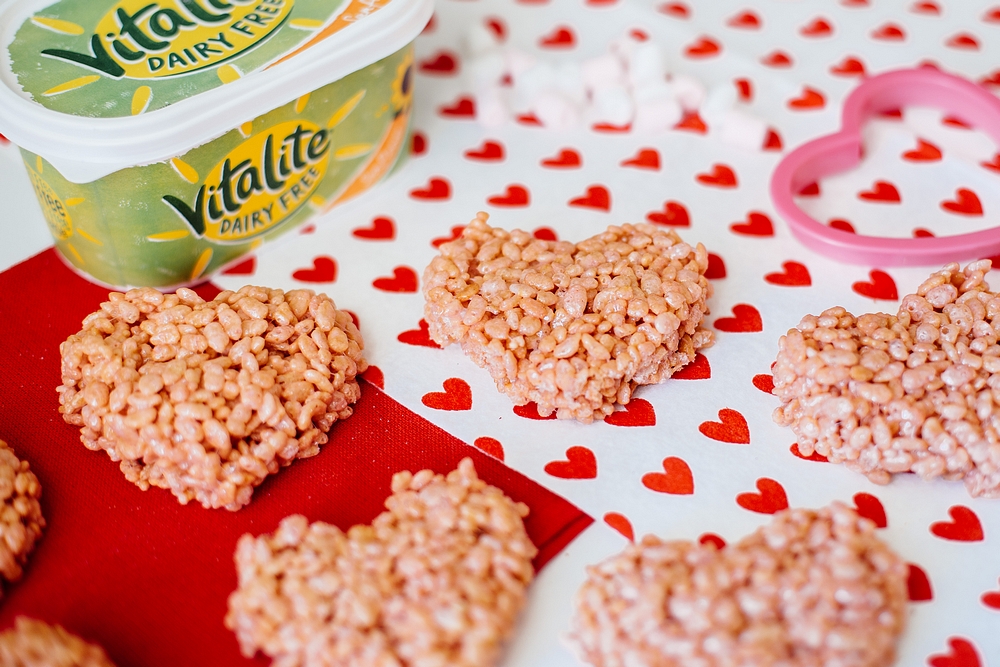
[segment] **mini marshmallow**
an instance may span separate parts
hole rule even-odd
[[[644,84],[632,89],[632,94],[637,104],[649,101],[663,99],[676,99],[672,86],[663,81],[657,81]]]
[[[704,85],[695,78],[681,74],[674,74],[671,80],[671,84],[675,95],[682,107],[687,112],[694,112],[699,110],[706,97],[706,89]]]
[[[474,23],[466,32],[463,40],[466,51],[470,56],[475,57],[482,56],[498,48],[501,43],[496,33],[487,27],[482,23]]]
[[[633,87],[638,87],[644,84],[664,80],[666,72],[663,53],[659,45],[651,41],[637,45],[630,55],[628,62],[628,72],[629,80]]]
[[[483,126],[489,128],[496,128],[505,124],[511,116],[507,105],[504,100],[504,92],[498,86],[480,88],[475,95],[476,119]]]
[[[498,85],[503,77],[507,72],[505,59],[501,53],[494,51],[468,60],[465,64],[466,69],[470,76],[473,83],[477,88]]]
[[[584,83],[584,77],[582,67],[577,63],[572,61],[568,61],[557,65],[555,82],[557,90],[564,96],[578,106],[584,106],[587,102],[587,90]]]
[[[710,125],[713,123],[719,123],[734,107],[737,100],[737,96],[735,86],[726,84],[713,87],[709,92],[701,106],[699,113],[703,120]]]
[[[606,123],[619,126],[628,125],[633,119],[635,109],[634,102],[627,89],[622,86],[614,86],[594,91],[591,107],[588,111],[588,120],[592,123]]]
[[[507,71],[515,81],[523,74],[535,66],[538,61],[534,56],[526,52],[511,48],[506,50],[504,53]]]
[[[649,134],[659,133],[672,128],[681,121],[684,112],[677,100],[672,97],[660,97],[640,102],[636,101],[635,114],[632,128],[634,132]]]
[[[579,107],[562,94],[552,91],[543,91],[536,98],[532,107],[532,111],[545,128],[557,131],[569,130],[579,125],[580,117]]]
[[[614,86],[623,86],[626,82],[626,71],[622,60],[614,54],[608,53],[601,56],[583,61],[581,69],[584,83],[591,92]]]
[[[540,93],[555,88],[557,81],[556,69],[550,64],[546,62],[540,62],[514,77],[513,106],[518,111],[529,108]]]
[[[768,126],[763,120],[743,111],[736,109],[731,109],[724,114],[718,127],[719,131],[717,136],[724,142],[750,150],[761,150],[768,135]],[[709,127],[714,131],[716,127]]]

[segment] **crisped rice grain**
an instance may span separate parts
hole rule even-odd
[[[0,664],[4,667],[115,667],[101,647],[88,643],[59,626],[51,626],[41,621],[18,616],[15,627],[0,634]]]
[[[37,478],[31,470],[27,461],[20,461],[7,443],[0,439],[0,579],[9,582],[19,581],[23,575],[23,567],[41,535],[45,524],[40,505],[41,487]]]
[[[713,289],[704,276],[709,256],[703,245],[693,247],[681,240],[674,231],[643,224],[616,226],[581,243],[542,241],[521,230],[510,232],[487,225],[488,215],[480,212],[456,241],[444,244],[424,273],[425,314],[431,338],[441,346],[457,342],[476,364],[489,370],[498,388],[520,405],[535,401],[540,415],[590,422],[613,413],[615,404],[628,404],[635,386],[661,382],[694,359],[697,350],[712,344],[713,333],[700,327]]]
[[[274,533],[256,538],[248,534],[239,539],[235,556],[239,585],[230,598],[225,624],[236,633],[244,656],[252,657],[258,650],[274,658],[274,667],[488,667],[496,663],[505,638],[510,634],[533,576],[531,560],[537,553],[522,524],[528,508],[507,498],[501,490],[478,479],[470,458],[445,477],[429,471],[396,473],[386,508],[370,525],[352,527],[346,534],[335,526],[296,515],[285,518]]]
[[[650,535],[588,571],[588,577],[577,596],[571,639],[582,659],[596,667],[832,667],[883,667],[894,662],[896,641],[905,627],[908,565],[875,536],[875,525],[839,502],[820,510],[789,509],[776,514],[771,523],[720,551],[711,543],[703,545],[682,541],[666,542]]]
[[[779,352],[773,369],[775,394],[783,403],[773,414],[776,423],[792,427],[797,437],[799,450],[805,457],[815,452],[865,475],[873,482],[887,484],[893,474],[911,471],[925,478],[963,479],[971,496],[1000,497],[1000,350],[1000,297],[983,281],[991,262],[984,260],[969,264],[963,271],[954,263],[931,275],[914,293],[903,297],[897,315],[867,314],[856,317],[841,307],[828,309],[818,316],[809,315],[779,340]]]
[[[236,292],[224,291],[209,303],[187,288],[167,296],[149,288],[109,294],[111,299],[84,320],[82,330],[62,343],[62,384],[59,388],[60,410],[66,422],[80,427],[82,444],[93,450],[104,450],[120,467],[127,479],[145,490],[154,485],[168,489],[184,504],[194,499],[206,507],[236,510],[249,502],[254,489],[264,478],[297,459],[316,455],[334,421],[349,417],[361,391],[356,376],[368,367],[362,355],[364,343],[348,312],[337,310],[330,297],[307,290],[289,291],[248,286]]]

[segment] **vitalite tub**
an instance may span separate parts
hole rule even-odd
[[[59,252],[72,267],[105,285],[172,287],[197,282],[269,240],[371,187],[394,169],[406,153],[412,91],[412,41],[431,17],[431,0],[0,0],[0,132],[17,144]]]

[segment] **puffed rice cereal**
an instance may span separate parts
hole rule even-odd
[[[459,342],[464,352],[478,365],[488,370],[499,388],[518,405],[536,401],[540,415],[590,422],[613,413],[615,404],[627,405],[636,386],[661,382],[695,359],[696,350],[712,345],[713,333],[700,327],[713,289],[704,276],[709,256],[703,245],[691,247],[672,231],[645,224],[615,226],[581,243],[539,240],[523,230],[508,231],[487,225],[488,215],[480,212],[456,241],[444,244],[424,273],[425,316],[431,338],[441,346]]]
[[[991,261],[984,260],[971,263],[963,271],[954,263],[931,275],[914,293],[904,297],[896,316],[880,313],[855,316],[840,307],[828,309],[818,316],[809,315],[779,340],[779,352],[773,370],[775,395],[783,401],[772,417],[779,424],[793,427],[803,456],[815,452],[865,475],[874,483],[887,484],[893,474],[911,471],[925,478],[963,479],[970,495],[1000,498],[1000,299],[983,280]]]
[[[361,391],[356,376],[368,367],[362,355],[364,343],[348,312],[337,310],[330,297],[307,290],[288,291],[248,286],[236,292],[226,290],[208,303],[189,288],[167,296],[149,287],[110,295],[109,300],[83,321],[83,329],[62,344],[62,385],[57,389],[64,421],[81,427],[81,442],[91,450],[103,450],[119,464],[127,479],[145,490],[152,486],[169,489],[183,505],[194,499],[207,508],[239,509],[250,501],[253,490],[264,478],[297,459],[316,455],[334,421],[349,417]]]
[[[46,524],[40,508],[41,485],[26,460],[21,462],[7,443],[0,439],[0,579],[12,583],[20,580],[23,575],[23,567],[39,539]]]
[[[41,621],[18,616],[15,627],[0,634],[0,664],[4,667],[114,667],[103,649],[96,645],[88,643],[57,625],[53,627]]]
[[[771,522],[738,542],[718,550],[714,543],[666,542],[652,535],[588,570],[588,578],[577,595],[571,638],[581,658],[595,667],[721,667],[725,666],[784,667],[884,667],[894,662],[896,644],[906,620],[908,565],[875,536],[875,525],[840,502],[819,510],[791,509],[777,513]]]
[[[235,556],[239,587],[230,597],[226,625],[236,633],[243,655],[250,658],[259,650],[274,658],[274,667],[488,667],[497,663],[504,640],[511,632],[534,574],[531,561],[537,552],[526,533],[521,519],[529,513],[525,504],[512,502],[501,490],[478,479],[471,459],[465,459],[446,477],[429,471],[396,473],[385,510],[369,525],[354,526],[345,534],[335,526],[296,515],[285,518],[273,535],[240,537]]]

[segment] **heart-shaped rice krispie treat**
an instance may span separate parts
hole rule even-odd
[[[0,580],[13,583],[20,580],[23,575],[23,567],[41,535],[45,524],[40,505],[41,488],[38,479],[31,470],[27,461],[21,461],[7,443],[0,439]]]
[[[115,667],[101,647],[87,642],[68,632],[60,626],[51,626],[41,621],[19,616],[16,621],[16,627],[0,633],[0,665],[7,667]]]
[[[508,231],[487,225],[488,215],[480,212],[456,241],[444,244],[424,273],[425,315],[432,340],[443,346],[457,342],[474,362],[489,371],[498,387],[518,405],[536,402],[539,414],[590,422],[613,413],[615,404],[627,405],[636,386],[661,382],[694,359],[697,350],[712,344],[713,333],[700,327],[713,289],[703,275],[708,267],[708,251],[700,244],[695,248],[682,241],[674,231],[645,224],[613,226],[601,234],[578,243],[539,240],[523,230]]]
[[[146,490],[152,485],[168,489],[184,504],[194,499],[207,508],[237,509],[249,503],[254,487],[296,459],[316,455],[334,421],[349,417],[361,391],[356,376],[368,367],[362,355],[364,342],[349,313],[337,309],[330,297],[307,290],[289,291],[248,286],[236,292],[224,291],[208,303],[189,288],[167,296],[151,288],[109,294],[111,299],[84,320],[82,330],[62,343],[62,385],[58,388],[61,412],[66,422],[81,427],[81,442],[91,450],[103,450],[119,464],[127,479]]]
[[[370,525],[354,526],[346,534],[335,526],[296,515],[283,519],[275,533],[256,538],[246,534],[239,540],[235,556],[239,587],[230,597],[226,626],[235,631],[244,655],[251,658],[258,650],[272,657],[279,667],[489,667],[497,662],[504,640],[510,635],[533,577],[532,559],[537,553],[521,521],[528,511],[525,505],[511,501],[501,490],[478,479],[471,459],[465,459],[446,477],[429,471],[396,473],[386,508]]]
[[[905,625],[908,565],[875,536],[875,524],[839,502],[821,510],[789,509],[776,514],[771,522],[742,540],[718,550],[713,543],[665,542],[651,535],[600,564],[588,568],[588,578],[579,591],[571,639],[581,659],[596,667],[656,666],[661,667],[715,667],[752,665],[756,667],[884,667],[894,662],[896,642]]]
[[[774,393],[783,403],[774,413],[776,423],[792,427],[797,437],[799,450],[805,457],[815,452],[865,475],[874,483],[887,484],[894,473],[913,472],[924,478],[963,479],[971,496],[1000,497],[1000,306],[1000,298],[983,280],[991,265],[988,259],[969,264],[963,271],[954,263],[933,274],[914,293],[904,297],[896,316],[879,313],[856,317],[842,308],[832,308],[817,316],[809,315],[779,340],[779,352],[773,369]]]

